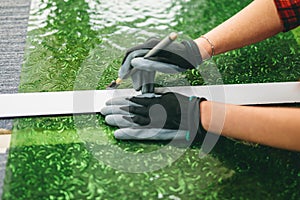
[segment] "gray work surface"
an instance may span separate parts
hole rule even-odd
[[[0,7],[0,93],[17,93],[18,89],[19,79],[23,58],[28,20],[30,5],[30,0],[1,0]],[[5,173],[5,169],[8,153],[0,153],[0,200],[2,195],[2,191],[3,181]],[[0,120],[0,128],[8,129],[12,129],[12,120]]]

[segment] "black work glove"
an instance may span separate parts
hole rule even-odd
[[[132,48],[127,51],[122,63],[122,66],[119,71],[119,77],[124,79],[131,75],[133,86],[136,90],[141,90],[144,86],[142,93],[153,92],[153,87],[145,87],[154,83],[155,72],[158,71],[164,73],[175,73],[182,72],[186,70],[195,68],[202,63],[202,58],[200,52],[196,43],[192,40],[187,41],[179,42],[174,41],[164,49],[161,49],[158,53],[146,59],[142,57],[148,54],[146,53],[161,41],[157,39],[153,38],[146,41],[145,43]],[[131,71],[134,67],[136,69],[134,73],[131,73]]]
[[[193,141],[196,136],[197,132],[202,135],[206,132],[202,126],[200,114],[200,102],[206,99],[202,98],[194,97],[189,97],[176,93],[169,92],[157,97],[132,97],[128,99],[129,101],[135,103],[128,106],[121,107],[120,109],[128,112],[132,114],[132,116],[128,115],[123,117],[126,121],[142,126],[146,126],[143,128],[154,128],[178,130],[186,130],[189,132],[189,136]]]

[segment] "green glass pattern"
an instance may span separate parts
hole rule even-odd
[[[165,142],[152,142],[118,141],[113,136],[114,128],[106,125],[102,116],[98,115],[68,116],[25,118],[15,120],[5,180],[3,200],[40,199],[300,199],[300,154],[221,137],[212,151],[203,158],[199,158],[200,144],[196,144],[189,148],[174,162],[172,155],[159,154],[143,160],[145,165],[151,166],[153,161],[166,163],[166,167],[157,170],[140,173],[125,172],[112,167],[99,158],[113,158],[120,166],[129,164],[125,157],[118,156],[115,149],[135,155],[141,155],[154,152],[166,146],[170,152],[181,150],[179,146],[170,146]],[[161,1],[139,0],[105,1],[95,0],[91,1],[77,0],[33,0],[29,21],[29,26],[23,66],[21,74],[20,92],[39,92],[96,89],[104,89],[116,76],[126,49],[145,40],[150,36],[164,37],[168,32],[177,31],[182,37],[195,38],[214,27],[240,10],[251,1],[215,0],[175,0]],[[214,61],[222,76],[222,82],[227,84],[284,81],[295,81],[300,77],[299,58],[299,28],[294,31],[281,34],[257,44],[214,57]],[[175,82],[178,85],[199,85],[210,84],[215,81],[213,73],[210,77],[212,81],[203,80],[195,69],[181,75],[175,76],[162,76],[158,78],[159,85],[168,86]],[[129,81],[123,87],[131,87]],[[204,72],[211,73],[203,66]],[[139,166],[128,165],[134,169]]]

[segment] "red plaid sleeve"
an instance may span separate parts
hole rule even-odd
[[[283,31],[285,32],[299,26],[300,22],[300,0],[274,0],[275,4],[277,8],[278,13],[282,21],[284,26],[284,30]]]

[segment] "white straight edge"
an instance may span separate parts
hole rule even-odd
[[[119,89],[115,90],[97,90],[75,91],[51,92],[24,93],[10,94],[0,94],[0,118],[8,118],[34,116],[56,115],[69,114],[92,113],[99,112],[104,105],[106,101],[114,97],[125,96],[129,96],[139,94],[132,89]],[[204,97],[209,100],[226,103],[241,105],[268,104],[295,103],[300,103],[300,82],[282,82],[280,83],[268,83],[246,84],[219,85],[207,86],[189,86],[162,88],[156,88],[157,92],[165,92],[170,91],[180,93],[189,96],[195,96]]]

